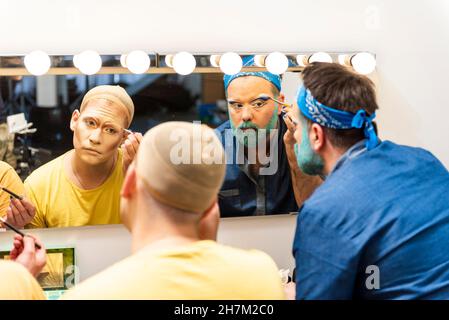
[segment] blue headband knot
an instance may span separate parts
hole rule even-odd
[[[375,113],[368,115],[366,111],[362,109],[358,110],[356,114],[331,108],[317,101],[313,96],[310,91],[303,86],[298,93],[297,100],[298,107],[303,115],[310,120],[323,126],[334,129],[340,129],[363,128],[366,139],[366,148],[369,150],[375,147],[379,144],[379,140],[376,134],[373,123],[372,123],[375,117]]]
[[[353,128],[362,128],[365,123],[370,122],[374,119],[375,115],[375,113],[369,117],[364,109],[360,109],[355,115],[352,120],[352,122],[351,124]]]

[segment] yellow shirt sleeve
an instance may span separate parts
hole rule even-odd
[[[43,291],[34,277],[21,265],[15,262],[9,261],[0,261],[0,273],[1,277],[0,286],[0,300],[44,300],[46,299]]]
[[[24,227],[27,228],[45,228],[47,227],[45,221],[44,215],[36,194],[30,184],[25,179],[24,190],[25,188],[26,197],[34,204],[35,208],[35,215],[33,219],[29,224]]]
[[[6,162],[0,161],[0,185],[6,188],[19,195],[24,195],[25,193],[24,186],[20,178],[13,168]],[[10,195],[4,191],[0,190],[0,216],[6,215],[6,211],[10,204]]]

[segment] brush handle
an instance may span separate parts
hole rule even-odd
[[[6,220],[2,217],[0,217],[0,221],[10,229],[23,237],[30,236],[24,233],[10,224],[11,223],[6,222]],[[42,248],[39,244],[35,243],[35,247],[38,249],[40,249]]]

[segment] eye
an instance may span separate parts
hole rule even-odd
[[[236,103],[232,103],[230,104],[232,108],[237,109],[237,110],[243,108],[243,104]]]
[[[266,103],[265,101],[259,100],[257,101],[255,101],[252,105],[257,108],[264,106]]]
[[[106,128],[105,131],[110,134],[116,134],[117,132],[117,130],[113,128]]]
[[[96,125],[95,121],[91,120],[92,119],[88,119],[86,120],[85,121],[86,125],[89,127],[95,127]]]

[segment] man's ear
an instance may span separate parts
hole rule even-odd
[[[216,198],[211,206],[203,213],[199,221],[198,227],[199,235],[200,240],[211,240],[216,241],[218,232],[218,228],[220,219],[220,213],[218,203]]]
[[[286,101],[285,100],[285,95],[282,93],[280,93],[277,99],[278,100],[282,102]],[[282,106],[280,104],[278,107],[278,115],[280,115],[282,110]]]
[[[125,198],[129,198],[132,196],[130,195],[135,195],[137,187],[137,180],[136,167],[134,162],[133,161],[129,167],[128,167],[121,191],[121,196]]]
[[[324,146],[325,142],[325,134],[323,128],[323,127],[316,123],[313,123],[309,132],[309,139],[311,147],[315,152],[318,152],[322,150]]]
[[[73,111],[70,123],[70,128],[73,132],[75,128],[75,126],[80,116],[80,114],[79,109],[78,111],[77,109]]]

